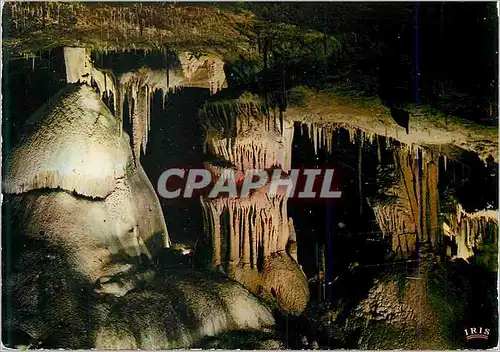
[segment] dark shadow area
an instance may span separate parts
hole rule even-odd
[[[297,233],[299,260],[307,276],[317,287],[311,286],[313,297],[319,298],[321,290],[328,291],[332,298],[344,290],[335,288],[340,277],[349,273],[349,268],[354,263],[373,264],[384,260],[384,244],[371,209],[366,202],[366,198],[371,196],[378,190],[376,182],[376,170],[377,156],[376,147],[365,144],[363,148],[361,178],[363,194],[359,195],[358,154],[359,145],[350,143],[347,131],[341,130],[335,133],[332,154],[328,153],[321,149],[315,154],[309,138],[300,134],[300,127],[296,127],[292,153],[292,168],[308,167],[319,168],[334,168],[336,181],[343,195],[338,199],[321,200],[289,199],[289,215],[293,218]],[[325,281],[331,283],[327,289],[321,288],[318,280],[322,251],[324,251],[326,272]]]
[[[97,69],[102,69],[106,71],[110,71],[117,76],[124,73],[136,71],[142,67],[146,67],[155,70],[166,70],[174,68],[180,69],[180,63],[175,53],[167,49],[162,50],[147,51],[143,50],[134,50],[127,52],[112,52],[106,53],[95,51],[92,52],[91,57]]]
[[[440,197],[446,202],[454,203],[455,200],[462,205],[465,211],[472,212],[485,209],[489,207],[494,209],[498,208],[498,164],[494,162],[491,158],[485,161],[481,160],[477,154],[463,150],[459,150],[455,152],[456,157],[446,160],[446,168],[444,158],[441,157],[439,173]]]
[[[155,94],[152,104],[151,126],[146,154],[142,158],[142,164],[155,189],[161,174],[169,168],[180,168],[186,170],[186,179],[188,170],[194,168],[203,168],[203,154],[202,149],[203,143],[201,127],[198,117],[198,110],[209,95],[208,89],[185,88],[174,93],[169,94],[163,110],[161,94]],[[168,230],[173,242],[185,243],[192,246],[203,233],[203,224],[201,206],[199,198],[181,199],[164,199],[160,197],[160,201],[166,220]]]
[[[93,283],[88,282],[82,274],[73,269],[67,250],[42,239],[35,239],[32,235],[24,233],[11,207],[9,196],[4,195],[2,208],[2,342],[7,346],[13,348],[19,345],[29,346],[33,348],[91,348],[93,344],[92,334],[93,326],[93,291]]]
[[[450,261],[446,260],[442,264],[433,266],[429,271],[428,289],[430,302],[440,314],[441,325],[449,326],[443,332],[449,341],[458,348],[475,349],[473,348],[483,349],[495,347],[498,340],[498,309],[497,274],[482,265],[470,264],[462,260]],[[475,328],[479,330],[479,326],[490,331],[488,340],[465,341],[465,329]]]
[[[51,97],[66,85],[66,74],[62,47],[49,51],[42,52],[33,59],[27,59],[20,56],[15,56],[7,50],[3,50],[2,67],[2,135],[3,139],[2,146],[3,155],[6,155],[20,138],[20,129],[25,122],[36,110],[49,101]]]

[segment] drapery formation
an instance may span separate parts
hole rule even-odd
[[[381,165],[381,154],[384,149],[390,149],[393,156],[392,173],[389,187],[383,190],[381,196],[369,199],[369,203],[373,209],[378,224],[384,236],[391,236],[393,250],[401,255],[406,256],[415,250],[417,241],[431,241],[434,245],[438,240],[440,229],[438,222],[439,195],[438,188],[438,155],[415,145],[409,145],[401,144],[390,138],[381,138],[376,134],[341,123],[325,124],[310,122],[301,124],[301,133],[309,138],[316,154],[320,148],[327,153],[332,153],[337,131],[344,129],[348,134],[350,143],[358,145],[357,165],[358,181],[358,189],[361,205],[363,201],[363,148],[376,148],[379,169],[387,170],[389,165]]]
[[[254,169],[265,170],[275,167],[279,167],[287,173],[291,167],[291,146],[294,132],[292,123],[284,120],[282,125],[276,112],[267,113],[264,104],[255,97],[250,98],[241,98],[235,101],[229,101],[217,102],[205,105],[200,112],[202,124],[207,132],[206,145],[207,152],[220,157],[233,164],[238,170],[245,171]]]
[[[395,185],[386,191],[387,199],[374,205],[374,211],[379,225],[384,234],[392,236],[392,246],[394,251],[404,256],[408,255],[416,249],[417,241],[422,242],[430,241],[433,245],[440,241],[440,230],[438,222],[439,197],[438,186],[438,159],[436,155],[419,149],[406,149],[396,148],[393,153],[396,172],[398,176]]]
[[[280,195],[273,197],[268,197],[264,191],[259,190],[247,198],[233,198],[221,197],[211,201],[203,202],[206,231],[211,234],[213,255],[212,262],[215,267],[223,266],[227,271],[233,266],[237,265],[256,270],[262,269],[264,261],[272,255],[285,250],[289,240],[289,229],[286,204],[287,200],[286,196]]]
[[[204,212],[205,230],[212,247],[212,267],[226,271],[231,278],[241,283],[252,292],[266,298],[276,301],[283,310],[299,315],[305,308],[309,295],[306,278],[296,261],[296,242],[293,227],[287,216],[287,194],[278,194],[274,197],[269,196],[269,183],[245,197],[232,198],[224,197],[202,200]],[[238,100],[221,104],[207,104],[200,113],[201,119],[207,133],[206,142],[206,150],[222,160],[243,177],[248,170],[271,170],[280,167],[284,172],[291,169],[291,146],[293,131],[291,123],[279,124],[277,114],[268,114],[259,102]],[[220,175],[223,168],[208,163],[207,167],[216,178]]]

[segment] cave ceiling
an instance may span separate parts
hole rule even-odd
[[[390,5],[361,3],[268,3],[264,6],[256,3],[117,3],[111,2],[37,3],[7,2],[3,12],[4,25],[3,46],[9,60],[22,57],[34,60],[43,53],[58,47],[82,47],[97,55],[108,56],[140,51],[145,57],[160,53],[189,53],[194,56],[213,55],[227,64],[228,81],[238,91],[273,92],[299,85],[313,86],[314,93],[306,107],[288,105],[287,119],[324,125],[346,125],[370,134],[384,135],[404,143],[422,146],[441,145],[450,144],[479,155],[484,160],[490,157],[498,161],[498,134],[495,122],[496,78],[485,82],[487,72],[494,72],[493,61],[480,52],[484,73],[471,83],[487,83],[480,90],[466,80],[480,68],[471,68],[459,78],[447,73],[446,62],[432,62],[432,50],[438,50],[440,43],[427,39],[439,25],[436,20],[455,10],[447,5],[423,4],[417,8],[413,3],[399,3]],[[460,52],[457,37],[461,34],[459,21],[454,18],[440,39],[446,44],[445,57],[451,58]],[[416,49],[415,25],[419,20],[421,24],[421,53],[414,55]],[[395,111],[403,111],[406,121],[402,124],[391,118]],[[491,11],[486,14],[484,27],[495,29]],[[388,71],[397,78],[377,82]],[[455,67],[469,59],[457,57]],[[206,86],[201,84],[183,82],[183,86]],[[249,64],[242,69],[237,64],[243,61]],[[421,65],[420,72],[413,72],[416,65]],[[147,59],[140,63],[148,67]],[[382,56],[385,63],[376,60]],[[418,92],[412,86],[419,85]],[[477,45],[471,43],[473,51]]]

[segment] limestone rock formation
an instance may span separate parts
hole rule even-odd
[[[357,344],[359,348],[372,349],[444,349],[449,348],[444,335],[440,333],[440,323],[438,314],[431,304],[428,295],[428,289],[425,277],[405,281],[404,287],[398,287],[398,282],[394,280],[382,281],[377,281],[369,292],[367,297],[358,305],[348,323],[352,327],[357,326],[361,332]]]
[[[150,50],[168,47],[186,50],[186,46],[193,51],[199,49],[198,42],[211,43],[209,42],[224,43],[221,47],[223,53],[226,44],[237,43],[238,49],[249,50],[248,37],[239,31],[237,27],[248,24],[250,16],[244,13],[234,14],[209,6],[194,6],[186,4],[166,3],[132,3],[128,4],[108,3],[97,6],[83,2],[79,3],[9,3],[5,10],[8,16],[10,38],[20,35],[26,39],[8,44],[25,49],[25,46],[33,48],[33,41],[37,42],[39,38],[43,38],[50,49],[57,46],[76,46],[90,47],[104,52],[116,50],[127,51],[143,49]],[[47,37],[48,31],[52,34]]]
[[[192,270],[176,270],[160,272],[154,269],[135,275],[142,283],[139,289],[132,291],[121,297],[110,295],[98,295],[92,292],[93,285],[69,268],[65,256],[54,247],[42,243],[35,255],[26,254],[19,259],[16,273],[11,276],[4,287],[4,294],[15,292],[10,299],[10,314],[5,322],[14,331],[22,332],[30,337],[27,342],[33,347],[54,346],[71,349],[163,349],[186,348],[194,345],[203,338],[234,330],[273,331],[274,319],[269,309],[240,285],[217,274]]]
[[[112,98],[114,113],[119,120],[123,122],[123,114],[125,99],[129,105],[130,113],[128,117],[132,125],[132,142],[133,154],[137,163],[140,159],[141,153],[145,153],[148,140],[148,133],[151,125],[150,118],[152,96],[157,91],[161,91],[164,97],[171,91],[183,86],[209,88],[213,95],[227,85],[223,68],[224,62],[217,56],[208,54],[199,57],[187,52],[179,52],[180,65],[171,69],[167,67],[163,70],[153,70],[147,67],[142,67],[136,71],[127,72],[117,76],[110,72],[102,71],[95,68],[90,57],[90,51],[84,48],[75,48],[65,47],[64,52],[66,74],[68,83],[84,83],[88,85],[95,86],[102,95]]]
[[[142,167],[134,162],[126,133],[120,135],[118,121],[90,87],[70,85],[36,115],[36,129],[28,129],[24,138],[9,157],[4,190],[8,193],[4,211],[15,230],[8,234],[12,249],[13,263],[4,286],[4,297],[11,303],[6,323],[10,329],[27,335],[33,347],[48,345],[69,348],[187,348],[199,339],[229,330],[261,330],[275,324],[270,310],[240,285],[212,273],[174,271],[169,273],[151,267],[151,258],[157,258],[170,243],[158,199]],[[36,167],[25,175],[20,167],[34,161]]]
[[[155,192],[143,169],[134,165],[126,134],[119,136],[119,123],[91,88],[86,86],[70,86],[61,92],[46,106],[36,113],[30,121],[24,138],[8,157],[3,190],[10,195],[10,203],[20,234],[65,248],[74,254],[74,265],[92,281],[106,274],[104,269],[112,260],[112,256],[124,253],[129,256],[151,256],[152,246],[148,249],[157,234],[162,238],[163,245],[168,246],[170,242],[161,208]]]
[[[407,146],[425,147],[445,154],[444,146],[451,145],[476,153],[484,161],[491,157],[496,161],[498,160],[498,145],[497,136],[498,132],[496,126],[482,126],[475,124],[471,124],[466,120],[458,118],[448,118],[446,125],[443,121],[444,117],[432,115],[421,109],[417,109],[410,114],[409,133],[395,122],[387,109],[379,102],[363,105],[358,104],[354,101],[343,100],[333,95],[319,94],[310,99],[305,107],[288,107],[287,112],[287,119],[303,123],[314,124],[319,127],[329,127],[334,129],[343,128],[353,132],[360,129],[369,139],[374,135],[384,136],[388,139],[396,140]]]
[[[443,234],[449,237],[457,246],[457,253],[452,258],[467,260],[475,254],[474,252],[480,249],[488,237],[490,244],[498,243],[498,220],[499,216],[497,211],[490,209],[469,213],[464,210],[460,204],[457,204],[455,213],[447,214],[446,218],[443,222]]]
[[[88,87],[77,88],[73,86],[61,92],[50,102],[35,113],[28,121],[25,127],[26,133],[23,142],[14,148],[11,155],[7,156],[3,186],[4,192],[16,194],[44,188],[54,189],[59,188],[84,196],[103,198],[109,195],[115,187],[116,180],[125,176],[129,161],[127,139],[118,136],[119,125],[96,94]]]
[[[380,195],[369,200],[374,211],[377,221],[384,235],[392,237],[393,250],[403,256],[415,251],[417,241],[424,242],[429,241],[434,244],[440,242],[440,231],[438,223],[438,206],[439,202],[438,181],[438,158],[431,152],[415,149],[403,149],[396,147],[394,151],[394,164],[395,168],[392,183],[389,187],[382,190]]]
[[[392,247],[393,251],[404,257],[414,253],[418,242],[428,242],[434,245],[443,244],[443,235],[448,236],[457,246],[457,253],[452,258],[461,258],[466,260],[474,254],[473,248],[480,249],[483,239],[491,236],[493,243],[497,241],[498,211],[487,209],[470,213],[465,212],[460,204],[456,204],[456,211],[442,214],[439,204],[439,190],[438,185],[439,159],[435,152],[422,149],[396,147],[393,151],[394,159],[394,170],[389,170],[388,166],[379,172],[382,182],[382,173],[386,173],[385,177],[389,178],[388,185],[381,187],[379,196],[370,198],[369,202],[374,211],[377,222],[384,235],[392,237]],[[447,167],[445,158],[443,167]],[[451,252],[447,255],[452,256]]]
[[[202,201],[204,210],[205,230],[212,248],[212,265],[216,268],[223,268],[231,278],[241,283],[253,293],[277,302],[280,308],[290,313],[299,314],[305,309],[309,298],[307,280],[296,260],[296,237],[290,235],[290,227],[287,212],[287,194],[278,194],[274,197],[269,196],[269,182],[246,197],[233,198],[223,197]],[[224,160],[236,169],[236,174],[243,178],[248,170],[269,170],[276,167],[289,171],[291,164],[291,141],[293,134],[293,129],[288,123],[282,124],[282,134],[277,119],[271,119],[263,113],[258,103],[237,101],[223,106],[205,106],[201,114],[208,132],[206,142],[208,151]],[[221,168],[207,165],[215,178],[223,172]]]
[[[296,258],[296,241],[290,230],[294,231],[287,216],[286,201],[286,196],[267,197],[268,185],[253,193],[247,198],[218,198],[203,202],[206,231],[210,236],[212,248],[212,266],[223,268],[231,278],[241,283],[252,292],[267,299],[276,301],[280,307],[289,312],[300,314],[306,307],[309,295],[306,277],[298,265]]]
[[[208,103],[204,106],[200,113],[201,120],[208,134],[205,141],[207,151],[231,163],[243,172],[247,170],[266,170],[276,166],[287,172],[291,169],[291,148],[293,136],[293,122],[281,119],[276,110],[268,113],[263,102],[255,97],[243,96],[233,101]]]
[[[133,292],[114,304],[102,303],[95,307],[99,315],[100,327],[94,334],[96,348],[109,349],[164,349],[185,348],[193,345],[202,338],[233,330],[265,330],[273,327],[274,321],[271,311],[245,289],[236,283],[213,274],[194,271],[175,271],[153,281],[151,286],[137,292]]]
[[[3,8],[3,45],[5,78],[2,233],[3,259],[2,299],[3,336],[9,347],[86,349],[287,348],[435,349],[463,348],[474,337],[462,332],[476,326],[492,332],[479,337],[492,346],[497,338],[498,210],[497,188],[498,168],[498,113],[496,55],[482,44],[490,41],[499,17],[495,5],[477,6],[330,4],[255,3],[219,4],[40,2],[9,2]],[[335,165],[342,197],[332,202],[319,196],[308,204],[289,201],[287,193],[271,194],[269,182],[243,196],[202,194],[201,207],[185,199],[160,201],[148,177],[174,166],[181,169],[198,167],[203,161],[213,181],[229,170],[234,171],[238,191],[251,169],[293,178],[292,167],[323,169]],[[163,212],[176,209],[176,231],[194,242],[171,245]],[[29,119],[18,145],[11,146],[21,122],[66,83],[65,87]],[[473,41],[464,52],[458,44],[466,32],[487,40]],[[183,87],[189,88],[168,102]],[[151,123],[160,114],[165,120]]]

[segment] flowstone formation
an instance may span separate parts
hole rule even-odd
[[[235,100],[225,101],[218,101],[204,105],[200,113],[201,122],[207,134],[204,144],[207,152],[223,159],[235,166],[240,171],[244,173],[248,170],[267,170],[277,166],[287,173],[291,167],[291,145],[294,131],[292,122],[284,121],[280,113],[274,110],[269,111],[259,96],[245,94]]]
[[[223,270],[228,273],[229,277],[241,283],[252,292],[267,299],[275,300],[280,308],[293,314],[301,314],[306,307],[309,297],[307,281],[296,259],[296,242],[292,223],[287,214],[287,196],[286,192],[269,197],[269,184],[265,184],[247,197],[236,198],[223,196],[213,199],[202,200],[204,211],[205,230],[212,248],[212,266]],[[286,121],[280,125],[277,115],[268,116],[259,102],[236,100],[218,104],[206,104],[201,111],[201,118],[206,129],[206,150],[230,165],[240,178],[236,183],[244,179],[249,171],[291,170],[291,142],[293,135],[292,125]],[[216,165],[206,164],[216,180],[225,170]]]
[[[91,88],[86,86],[69,86],[36,113],[26,124],[26,133],[20,144],[14,148],[7,158],[3,188],[4,192],[12,196],[12,202],[18,205],[16,213],[26,217],[21,222],[28,234],[47,236],[60,244],[66,240],[70,241],[76,238],[65,238],[59,233],[68,231],[76,236],[97,236],[79,244],[99,248],[108,248],[111,254],[124,250],[130,254],[151,256],[145,245],[156,233],[161,234],[165,247],[170,243],[163,215],[156,194],[143,169],[134,165],[127,135],[119,135],[119,123]],[[92,229],[86,228],[84,217],[69,221],[75,214],[73,210],[82,209],[76,213],[82,213],[87,206],[89,213],[95,214],[95,220],[88,224]],[[88,263],[99,264],[97,258],[92,258]],[[53,213],[68,215],[51,216],[53,209],[59,209]],[[111,258],[107,258],[101,265],[108,264]],[[95,281],[98,271],[91,276]]]
[[[272,312],[241,286],[217,275],[192,271],[161,270],[150,265],[157,262],[170,243],[163,214],[155,192],[142,167],[134,161],[127,134],[120,131],[120,120],[114,117],[93,89],[85,85],[69,85],[42,108],[28,121],[24,137],[7,158],[4,188],[6,195],[4,214],[16,227],[8,242],[18,244],[9,255],[13,256],[14,266],[3,286],[10,314],[5,323],[10,329],[26,335],[31,347],[56,346],[62,348],[104,348],[108,349],[163,348],[181,348],[190,346],[205,336],[213,336],[227,330],[263,329],[273,327]]]

